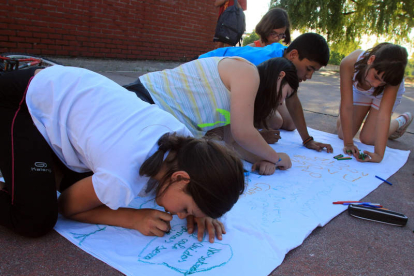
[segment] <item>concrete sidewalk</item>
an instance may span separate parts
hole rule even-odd
[[[339,66],[333,65],[328,65],[327,68],[323,67],[320,72],[315,73],[312,80],[309,80],[300,84],[299,94],[304,110],[313,113],[317,113],[334,116],[338,117],[340,96],[339,87]],[[69,58],[54,58],[54,60],[67,66],[73,66],[85,68],[102,74],[120,84],[124,85],[132,82],[141,75],[150,72],[174,68],[182,64],[178,62],[146,61],[114,60],[85,59]],[[394,113],[393,118],[398,116],[402,113],[408,111],[414,112],[414,82],[406,83],[406,92],[402,101]],[[407,130],[414,135],[414,123]]]
[[[302,245],[288,253],[284,262],[270,275],[413,275],[414,263],[413,257],[414,247],[414,156],[411,151],[407,164],[388,180],[395,185],[382,184],[365,198],[366,201],[379,202],[392,210],[403,213],[410,219],[405,227],[398,227],[352,218],[345,212],[336,217],[324,227],[315,229]],[[0,275],[121,275],[119,272],[86,253],[55,232],[38,239],[21,238],[0,226]],[[313,79],[300,84],[299,94],[305,113],[306,120],[309,127],[330,133],[335,132],[339,101],[339,76],[337,72],[323,70],[314,74]],[[80,66],[99,72],[121,84],[127,84],[135,80],[140,75],[148,72],[176,67],[180,63],[139,61],[133,62],[55,59],[66,65]],[[388,142],[388,147],[414,151],[414,125],[411,125],[406,134],[402,138]],[[406,111],[414,112],[414,85],[406,85],[407,90],[401,104],[397,109],[394,116]]]

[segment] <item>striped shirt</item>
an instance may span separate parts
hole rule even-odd
[[[156,105],[173,115],[189,129],[195,137],[202,137],[209,130],[230,124],[230,92],[223,83],[218,72],[218,64],[224,57],[212,57],[192,61],[175,68],[146,74],[139,78],[141,82],[149,92]],[[242,58],[236,58],[251,63]]]

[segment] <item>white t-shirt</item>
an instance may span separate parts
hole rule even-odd
[[[155,105],[151,105],[142,101],[134,94],[107,78],[101,75],[88,70],[74,67],[54,66],[40,71],[32,80],[27,91],[26,102],[34,122],[36,126],[57,155],[67,167],[77,172],[93,171],[92,181],[96,193],[101,202],[112,209],[128,206],[132,199],[137,196],[147,183],[148,177],[139,177],[139,168],[148,157],[157,150],[157,141],[163,134],[176,131],[178,135],[191,136],[190,131],[170,114],[160,109]]]

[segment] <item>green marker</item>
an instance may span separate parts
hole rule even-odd
[[[341,157],[339,158],[336,159],[340,161],[343,160],[350,160],[353,158],[349,157]]]
[[[359,153],[359,158],[363,160],[364,160],[367,156],[368,155],[362,152]]]

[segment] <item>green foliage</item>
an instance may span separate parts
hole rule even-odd
[[[243,46],[245,46],[249,44],[254,42],[255,41],[260,39],[260,37],[253,31],[251,34],[244,38],[243,39]]]
[[[339,53],[335,51],[331,51],[330,54],[329,64],[334,65],[340,65],[340,64],[342,60],[345,56],[344,54]]]
[[[292,28],[303,32],[312,31],[326,35],[328,43],[330,43],[332,47],[336,47],[335,51],[346,54],[357,48],[363,35],[370,35],[385,36],[385,40],[396,43],[405,43],[410,41],[409,34],[414,26],[414,0],[408,0],[310,0],[271,0],[271,7],[277,6],[286,9],[290,18]]]
[[[336,52],[339,54],[346,56],[355,50],[361,48],[359,44],[360,43],[358,43],[354,41],[347,42],[345,41],[341,41],[337,42],[328,42],[331,52]]]
[[[414,53],[410,60],[409,58],[409,60],[408,63],[406,67],[405,73],[405,77],[411,80],[414,80]]]

